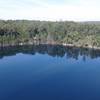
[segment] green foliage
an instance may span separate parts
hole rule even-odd
[[[45,43],[49,41],[49,43],[52,42],[62,43],[66,43],[84,46],[84,45],[99,46],[100,46],[100,24],[92,23],[82,23],[70,22],[66,21],[64,22],[59,22],[41,21],[33,21],[21,20],[17,20],[13,21],[11,20],[3,21],[5,20],[0,20],[0,43],[3,44],[26,42],[27,40],[27,42],[31,41],[34,42],[34,39],[40,40]]]

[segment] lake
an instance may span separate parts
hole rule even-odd
[[[20,46],[10,47],[0,48],[0,100],[100,100],[100,51],[98,50],[85,49],[72,47],[65,47],[58,45],[55,46],[51,45],[36,45],[32,46]]]

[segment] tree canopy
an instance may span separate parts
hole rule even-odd
[[[34,39],[36,39],[46,43],[47,42],[51,43],[52,42],[61,43],[65,43],[79,45],[84,46],[82,45],[88,46],[86,45],[96,46],[100,46],[100,23],[98,22],[81,22],[63,21],[58,22],[42,21],[38,21],[20,20],[0,20],[0,43],[3,44],[12,43],[16,43],[32,41],[33,43]]]

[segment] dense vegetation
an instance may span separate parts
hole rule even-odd
[[[56,43],[60,44],[61,43],[72,44],[82,46],[93,46],[100,47],[100,23],[98,22],[71,22],[67,21],[63,22],[64,21],[58,22],[40,21],[33,21],[21,20],[17,20],[13,21],[11,20],[3,21],[5,20],[0,20],[0,45],[14,44],[25,43],[33,43],[38,41],[40,43]]]

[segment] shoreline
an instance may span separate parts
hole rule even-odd
[[[82,48],[87,49],[100,50],[100,47],[93,46],[89,45],[91,46],[84,46],[71,44],[63,43],[40,43],[28,42],[30,43],[25,43],[13,44],[15,43],[11,44],[5,44],[1,45],[0,43],[0,48],[5,47],[3,48],[8,47],[20,46],[31,45],[54,45],[52,46],[56,45],[60,45],[66,47],[71,47]]]
[[[92,46],[91,45],[89,46],[75,45],[73,44],[62,44],[63,46],[72,47],[82,48],[87,49],[100,50],[100,47]]]

